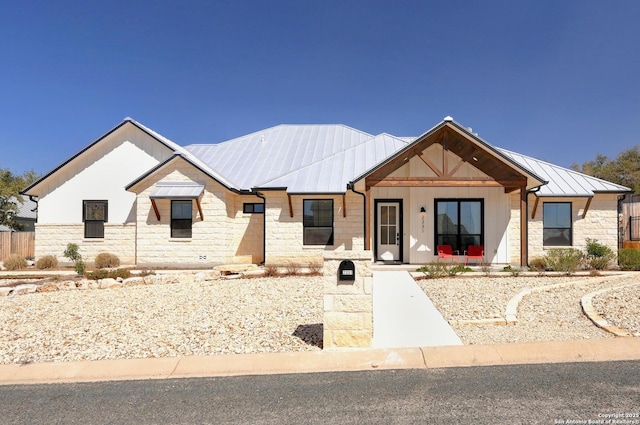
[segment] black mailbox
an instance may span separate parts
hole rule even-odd
[[[355,266],[353,262],[349,260],[343,260],[340,264],[338,270],[338,277],[340,281],[355,281]]]

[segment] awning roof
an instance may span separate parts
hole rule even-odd
[[[196,199],[203,193],[205,185],[203,183],[189,182],[158,182],[149,197],[152,199]]]

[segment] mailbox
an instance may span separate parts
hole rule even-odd
[[[340,264],[338,270],[338,277],[339,281],[355,281],[355,267],[354,263],[350,260],[343,260]]]

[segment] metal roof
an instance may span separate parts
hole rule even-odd
[[[189,145],[184,148],[208,166],[223,175],[238,188],[247,189],[264,186],[266,183],[316,164],[365,142],[374,136],[344,125],[279,125],[218,144],[205,144]],[[343,193],[346,187],[341,187]],[[308,191],[313,191],[311,186]]]
[[[618,193],[631,192],[633,191],[629,188],[568,169],[540,160],[500,148],[497,148],[505,155],[548,181],[546,185],[541,186],[536,195],[542,197],[590,197],[599,192],[609,192]]]
[[[149,197],[152,199],[194,199],[199,197],[204,191],[205,186],[204,183],[188,182],[158,182]]]

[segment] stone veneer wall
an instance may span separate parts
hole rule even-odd
[[[573,248],[584,250],[586,245],[585,238],[597,239],[599,243],[609,247],[616,252],[618,248],[618,233],[617,194],[598,194],[593,197],[585,218],[581,217],[588,198],[541,198],[539,202],[535,217],[531,220],[531,214],[535,200],[529,200],[529,259],[544,256],[550,247],[543,247],[543,202],[572,202],[573,240]]]
[[[543,202],[572,202],[573,242],[573,247],[584,251],[586,238],[597,239],[599,243],[604,244],[616,252],[618,248],[618,234],[617,194],[597,194],[592,200],[585,218],[581,217],[588,198],[540,198],[535,217],[531,218],[536,199],[535,195],[529,195],[528,210],[528,254],[529,260],[545,256],[548,249],[553,247],[543,247]],[[510,198],[511,215],[508,229],[509,253],[511,264],[520,264],[520,214],[519,193],[515,192]]]
[[[135,264],[135,223],[121,224],[105,223],[105,239],[84,238],[84,224],[36,224],[36,230],[35,253],[36,259],[46,255],[55,255],[62,264],[70,263],[63,255],[68,243],[78,243],[80,253],[86,262],[91,263],[97,254],[104,252],[112,253],[119,257],[121,264]]]
[[[343,252],[324,252],[324,307],[323,330],[323,348],[328,349],[346,347],[370,347],[373,335],[373,307],[371,266],[372,262],[372,251],[345,251]],[[338,281],[338,269],[342,260],[350,260],[354,262],[356,274],[354,281]]]
[[[284,191],[265,191],[266,203],[266,264],[285,264],[290,261],[305,262],[322,261],[323,253],[327,251],[344,252],[342,251],[363,250],[363,201],[362,197],[351,192],[346,192],[346,218],[343,207],[343,195],[292,195],[293,218],[290,216],[288,196]],[[334,199],[334,244],[330,246],[303,246],[303,199]]]

